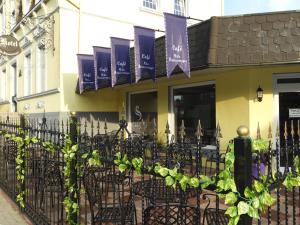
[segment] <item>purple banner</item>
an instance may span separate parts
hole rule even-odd
[[[187,76],[190,77],[190,71],[189,50],[187,30],[187,25],[186,18],[184,17],[166,13],[164,13],[165,20],[166,36],[165,38],[166,42],[166,62],[167,76],[170,77],[177,64]]]
[[[111,37],[111,69],[112,73],[111,75],[112,83],[112,87],[119,84],[131,83],[130,64],[130,40],[118,38]]]
[[[141,27],[134,26],[135,44],[135,70],[136,82],[137,82],[142,79],[151,79],[155,80],[155,30]]]
[[[96,79],[95,80],[95,87],[97,91],[99,88],[110,87],[111,85],[111,49],[109,48],[99,47],[95,46],[93,47],[94,51],[94,59],[95,75]]]
[[[94,59],[93,55],[91,55],[77,54],[78,63],[79,75],[79,91],[81,95],[84,91],[91,90],[95,90],[95,76]]]

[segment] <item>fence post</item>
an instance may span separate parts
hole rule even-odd
[[[70,133],[70,138],[73,146],[77,144],[77,136],[78,138],[77,129],[77,118],[75,113],[72,113],[70,119],[69,129]],[[70,171],[71,171],[70,175],[70,179],[71,181],[74,185],[76,190],[78,189],[77,170],[77,157],[76,155],[76,159],[71,162],[70,167]],[[79,193],[74,192],[72,193],[68,193],[70,194],[69,196],[72,201],[73,202],[77,202],[78,204],[79,194]],[[70,216],[70,218],[73,223],[73,224],[77,224],[78,218],[78,217],[77,213],[72,213]]]
[[[240,126],[237,130],[238,135],[239,136],[234,139],[234,153],[235,157],[234,172],[235,184],[236,182],[237,189],[241,194],[243,197],[245,188],[248,186],[250,187],[252,183],[252,174],[251,170],[252,166],[252,151],[251,140],[249,136],[249,129],[245,126]],[[242,215],[238,224],[239,225],[251,225],[252,223],[252,218],[247,215]]]

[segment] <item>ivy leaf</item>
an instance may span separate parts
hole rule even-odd
[[[201,188],[204,189],[209,186],[212,182],[210,178],[206,176],[202,175],[200,176]]]
[[[190,186],[195,188],[199,187],[200,182],[198,178],[193,177],[193,179],[192,177],[189,181],[189,184]]]
[[[179,182],[181,187],[183,191],[185,191],[188,183],[189,183],[190,178],[188,176],[184,175],[183,176],[182,178]]]
[[[246,187],[244,193],[245,197],[248,198],[254,198],[255,197],[255,193],[248,187]]]
[[[169,170],[169,175],[175,178],[177,174],[177,170],[178,170],[176,167],[171,170]]]
[[[242,201],[239,202],[237,208],[238,206],[238,215],[240,215],[247,214],[249,210],[249,206],[246,202]]]
[[[226,210],[225,214],[229,215],[231,217],[236,217],[238,215],[238,211],[236,206],[232,206],[230,207]]]
[[[122,172],[126,171],[127,167],[127,165],[125,164],[120,164],[119,167],[120,172],[124,173]]]
[[[264,189],[265,188],[263,184],[260,182],[256,180],[255,180],[253,185],[255,190],[257,191],[255,192],[261,193]]]
[[[86,153],[82,155],[82,159],[86,159],[87,158],[89,154],[87,153]]]
[[[233,192],[229,192],[231,193],[226,194],[225,200],[225,204],[233,205],[237,200],[237,198],[236,194],[233,193]]]
[[[259,209],[260,207],[260,202],[258,197],[254,197],[253,200],[252,206],[256,209]]]
[[[259,198],[260,202],[265,205],[270,206],[268,207],[272,206],[275,200],[267,191],[264,191],[260,197]]]
[[[234,164],[235,157],[234,156],[234,152],[228,152],[225,156],[225,162],[226,168],[232,168]]]
[[[229,221],[228,225],[237,225],[238,221],[239,223],[240,216],[238,215],[239,216],[232,217]]]
[[[171,186],[175,183],[174,179],[170,176],[168,176],[165,178],[166,184],[167,186]]]
[[[158,172],[162,177],[166,177],[169,173],[169,170],[167,168],[163,167],[161,167],[158,171]]]
[[[249,208],[248,215],[253,218],[258,219],[260,219],[259,212],[258,214],[258,209],[252,208],[254,207],[249,206]]]

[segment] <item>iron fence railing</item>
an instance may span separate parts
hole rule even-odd
[[[38,142],[29,144],[25,150],[25,204],[24,211],[34,224],[42,225],[67,224],[66,213],[63,202],[65,197],[69,194],[65,188],[64,166],[66,162],[62,151],[68,136],[79,148],[76,163],[84,166],[74,166],[72,173],[77,178],[79,213],[77,220],[79,224],[120,224],[165,225],[228,224],[228,218],[224,213],[227,207],[215,192],[214,188],[182,190],[179,186],[169,187],[165,184],[165,180],[156,174],[147,171],[147,166],[158,163],[171,169],[176,167],[179,173],[200,177],[202,174],[213,176],[223,170],[225,166],[223,151],[220,150],[219,141],[222,135],[218,124],[215,134],[215,145],[202,145],[201,138],[202,129],[199,123],[195,137],[186,137],[183,123],[180,129],[178,140],[174,140],[166,126],[167,143],[162,144],[157,141],[156,127],[153,128],[153,135],[132,135],[127,129],[127,121],[121,120],[119,130],[109,131],[106,124],[98,121],[89,123],[79,123],[75,117],[65,121],[26,119],[22,123],[22,116],[0,118],[0,130],[8,133],[17,134],[22,130],[27,135],[38,138]],[[278,201],[263,214],[260,220],[253,220],[252,224],[290,224],[295,225],[300,223],[300,188],[293,188],[291,192],[285,188],[275,189],[282,186],[282,180],[273,178],[280,177],[284,178],[290,167],[291,157],[300,154],[299,122],[294,121],[284,129],[284,139],[280,141],[279,131],[276,137],[276,146],[273,150],[271,143],[266,153],[253,155],[252,179],[259,179],[260,174],[277,181],[271,187],[272,196]],[[0,187],[14,200],[22,187],[18,182],[16,176],[16,155],[17,147],[16,143],[0,134]],[[140,157],[144,160],[142,173],[138,174],[132,171],[121,173],[113,161],[117,152],[126,153],[129,158]],[[97,167],[90,167],[83,164],[81,155],[95,150],[100,153],[102,164]],[[44,146],[46,142],[52,143],[56,150],[53,154]],[[104,133],[99,132],[102,124],[104,128]],[[284,161],[284,167],[279,163]]]

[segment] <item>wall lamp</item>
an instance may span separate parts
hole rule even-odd
[[[256,91],[257,95],[257,100],[260,102],[262,102],[263,98],[263,89],[259,86]]]

